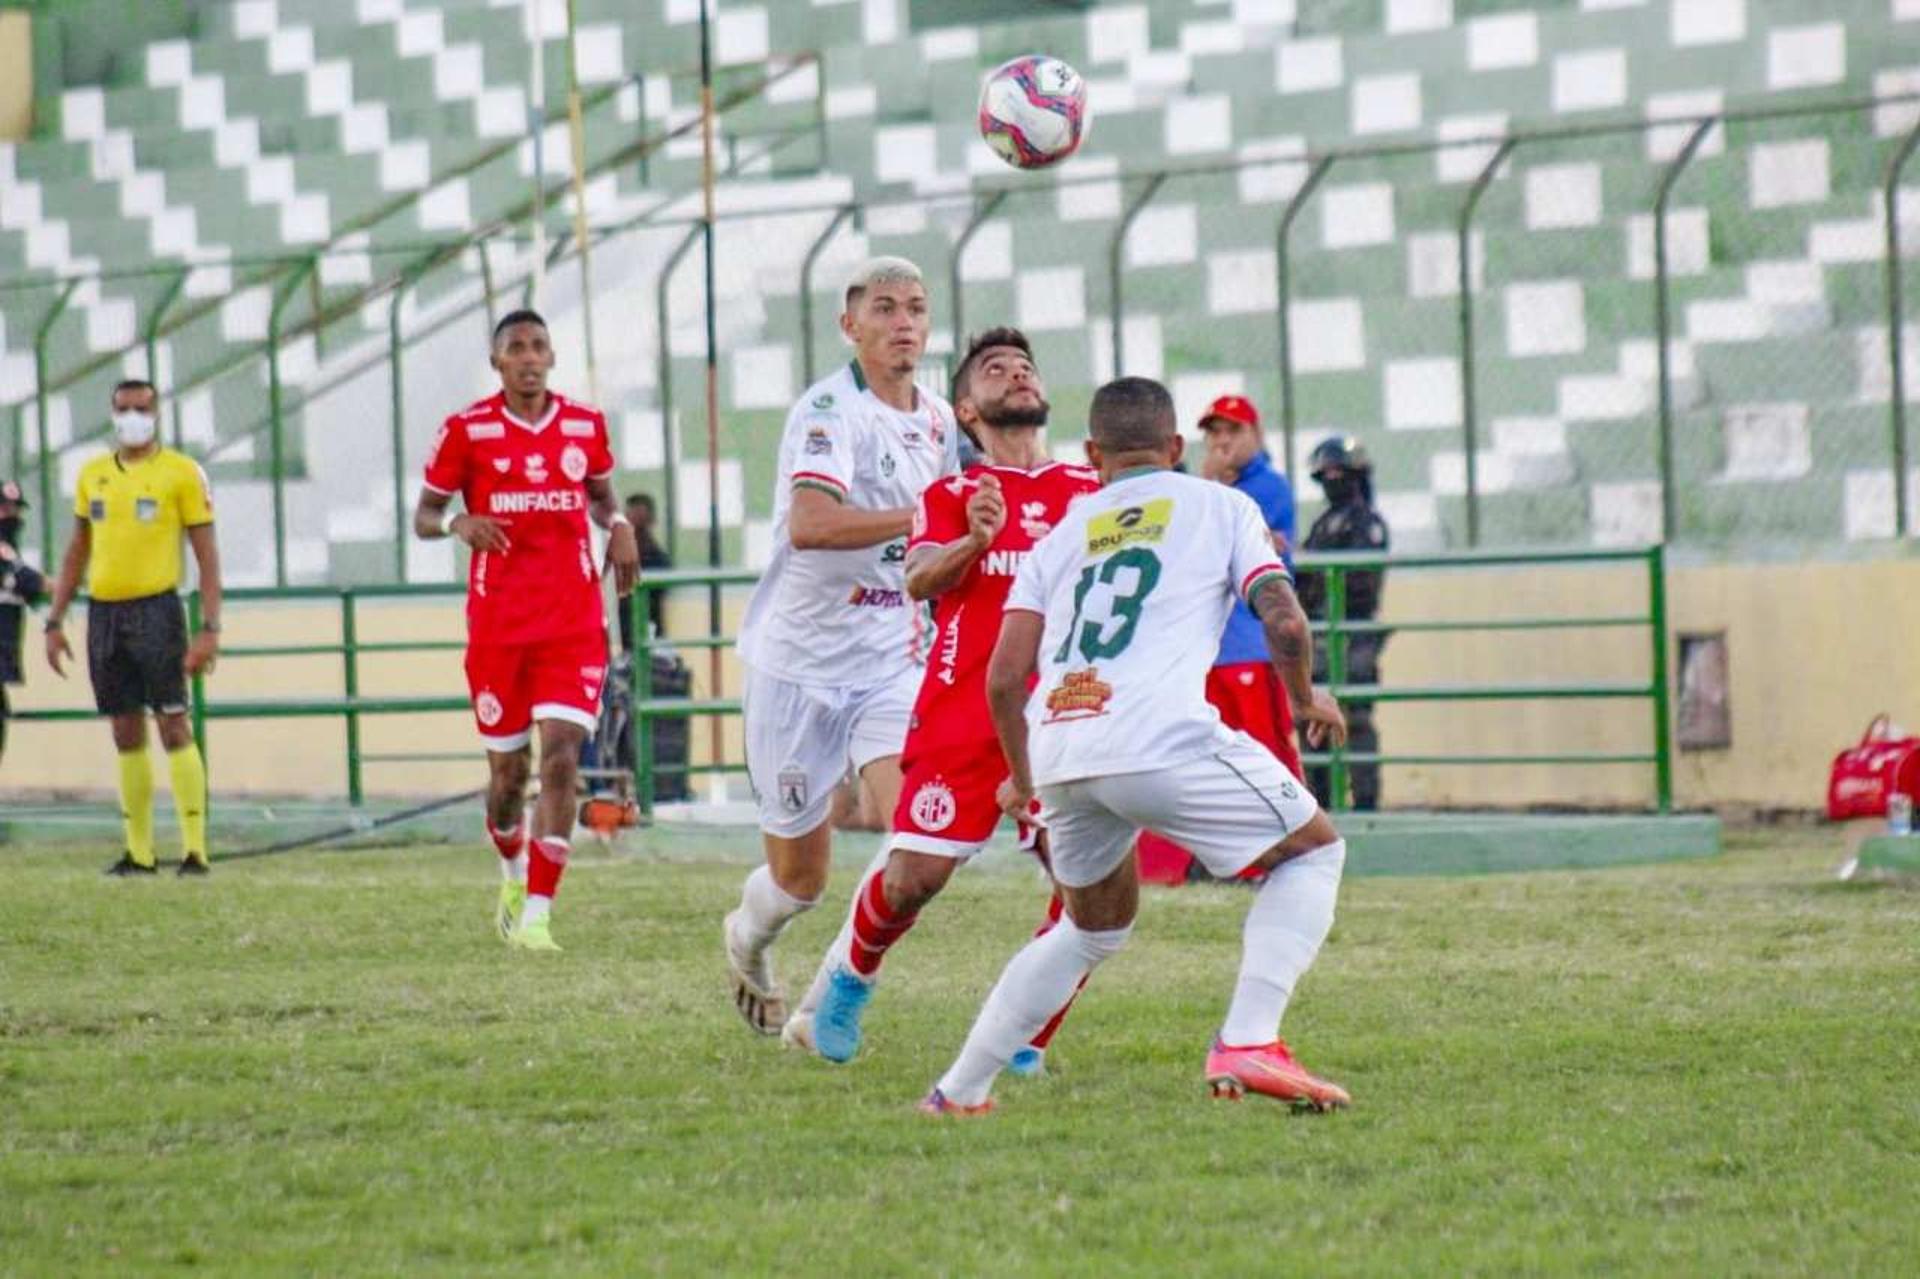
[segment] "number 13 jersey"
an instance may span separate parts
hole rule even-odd
[[[1225,731],[1205,695],[1205,680],[1232,604],[1270,575],[1289,579],[1259,510],[1247,496],[1224,485],[1161,469],[1128,473],[1076,505],[1026,558],[1007,597],[1006,610],[1036,612],[1045,619],[1036,686],[1026,708],[1033,778],[1039,785],[1174,766],[1218,749]]]

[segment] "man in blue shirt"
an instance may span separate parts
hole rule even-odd
[[[1269,658],[1261,622],[1243,602],[1235,602],[1206,685],[1208,700],[1218,709],[1225,726],[1245,732],[1268,747],[1297,779],[1303,775],[1289,699]],[[1275,469],[1266,451],[1256,408],[1245,396],[1225,395],[1212,402],[1198,425],[1206,440],[1200,472],[1203,478],[1230,485],[1249,495],[1260,509],[1290,570],[1295,520],[1293,491],[1285,475]],[[1138,845],[1140,874],[1151,882],[1181,882],[1193,864],[1184,849],[1150,832],[1142,832]]]
[[[1208,695],[1228,727],[1240,729],[1268,746],[1296,777],[1302,775],[1290,706],[1267,654],[1261,623],[1243,603],[1237,603],[1228,621],[1208,681]],[[1294,496],[1288,478],[1274,467],[1266,451],[1256,408],[1245,396],[1227,395],[1214,400],[1199,424],[1206,442],[1202,476],[1232,486],[1254,499],[1275,537],[1275,544],[1290,568],[1295,524]]]

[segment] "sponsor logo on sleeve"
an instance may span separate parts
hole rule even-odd
[[[935,780],[923,784],[916,790],[910,802],[910,813],[915,824],[922,830],[936,833],[950,826],[958,812],[953,791],[943,781]]]
[[[595,423],[589,420],[566,418],[561,421],[560,426],[561,435],[565,437],[591,438],[596,434]]]
[[[810,403],[810,407],[819,411],[827,411],[832,409],[835,403],[835,398],[831,392],[824,392],[814,397]]]
[[[470,422],[466,429],[468,440],[501,439],[505,437],[505,426],[498,422],[483,422]]]
[[[1173,502],[1172,498],[1160,498],[1143,504],[1106,512],[1091,518],[1087,525],[1087,554],[1103,555],[1129,546],[1160,543],[1163,539],[1169,525]]]
[[[829,454],[832,450],[832,442],[829,433],[823,426],[812,425],[807,428],[803,451],[808,456],[821,456]]]
[[[1098,717],[1104,715],[1113,694],[1112,686],[1098,678],[1097,668],[1089,667],[1083,670],[1067,672],[1058,684],[1046,695],[1045,704],[1047,715],[1044,722],[1051,723]]]

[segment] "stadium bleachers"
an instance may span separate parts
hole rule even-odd
[[[764,554],[772,435],[802,381],[800,262],[843,202],[865,206],[827,244],[812,278],[815,371],[833,361],[836,278],[857,257],[884,250],[916,256],[935,279],[936,352],[952,349],[949,259],[982,188],[1016,188],[971,234],[960,268],[968,324],[1010,319],[1034,333],[1063,423],[1113,369],[1109,246],[1153,169],[1176,170],[1135,212],[1123,245],[1125,365],[1167,379],[1187,416],[1221,390],[1242,389],[1279,422],[1276,231],[1315,154],[1406,142],[1391,155],[1340,154],[1301,206],[1288,257],[1298,455],[1329,430],[1358,432],[1374,450],[1383,505],[1402,546],[1464,544],[1466,465],[1457,229],[1463,203],[1503,134],[1670,119],[1674,124],[1520,141],[1489,181],[1473,218],[1474,410],[1483,541],[1634,543],[1660,534],[1653,212],[1661,181],[1703,112],[1773,110],[1920,91],[1920,5],[1910,0],[1562,0],[1132,0],[979,21],[983,6],[957,0],[722,4],[715,52],[739,83],[777,54],[820,55],[726,117],[718,324],[722,335],[721,525],[735,554]],[[64,87],[32,141],[0,147],[0,279],[87,274],[49,330],[52,373],[97,367],[53,398],[45,427],[66,483],[103,425],[107,385],[146,368],[146,328],[160,307],[192,319],[157,344],[163,384],[196,383],[175,405],[179,428],[220,482],[241,581],[273,580],[265,362],[255,353],[281,300],[289,577],[358,579],[391,572],[395,516],[384,357],[390,299],[363,295],[447,239],[515,215],[530,197],[529,18],[522,0],[240,0],[200,6],[192,35],[151,42],[108,83]],[[1680,538],[1702,541],[1883,538],[1893,531],[1881,183],[1920,103],[1731,121],[1709,132],[1671,190],[1668,245]],[[659,272],[684,233],[700,150],[690,137],[595,177],[586,204],[596,225],[654,216],[656,222],[595,247],[599,395],[616,419],[628,482],[678,486],[683,528],[704,530],[707,478],[699,391],[703,354],[697,269],[671,282],[675,441],[664,442],[654,305]],[[591,162],[692,118],[696,4],[581,0],[578,50]],[[1036,47],[1068,59],[1088,76],[1095,124],[1083,153],[1057,175],[1015,180],[975,139],[972,104],[982,69]],[[524,225],[424,276],[399,304],[409,334],[478,310],[483,278],[514,282],[532,267]],[[407,483],[439,409],[485,387],[469,321],[409,351]],[[34,336],[61,289],[7,292],[0,404],[21,404],[15,470],[35,465]],[[546,45],[548,178],[565,173],[564,49]],[[579,336],[577,289],[560,266],[546,301],[565,340]],[[1920,249],[1920,162],[1900,214],[1909,254]],[[320,253],[309,280],[259,260]],[[1909,394],[1920,386],[1919,322],[1908,330]],[[564,3],[541,15],[549,39],[564,28]],[[554,236],[570,225],[564,200],[548,210]],[[452,570],[416,549],[416,575]]]

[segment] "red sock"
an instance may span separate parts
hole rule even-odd
[[[529,895],[551,898],[555,895],[568,858],[570,847],[567,840],[549,836],[534,840],[530,849],[527,889]]]
[[[849,961],[855,973],[869,977],[876,973],[887,950],[912,927],[918,914],[895,916],[886,901],[882,871],[874,871],[864,883],[857,898],[853,918],[853,936],[850,946]]]
[[[1048,905],[1045,919],[1032,936],[1037,937],[1043,936],[1054,928],[1063,916],[1064,910],[1064,902],[1057,889],[1053,892]]]
[[[502,859],[511,860],[515,858],[525,849],[525,832],[522,825],[517,825],[506,831],[497,830],[489,817],[486,824],[487,832]]]
[[[1063,1022],[1086,983],[1088,974],[1082,976],[1073,993],[1065,1003],[1030,1041],[1030,1047],[1044,1051]]]

